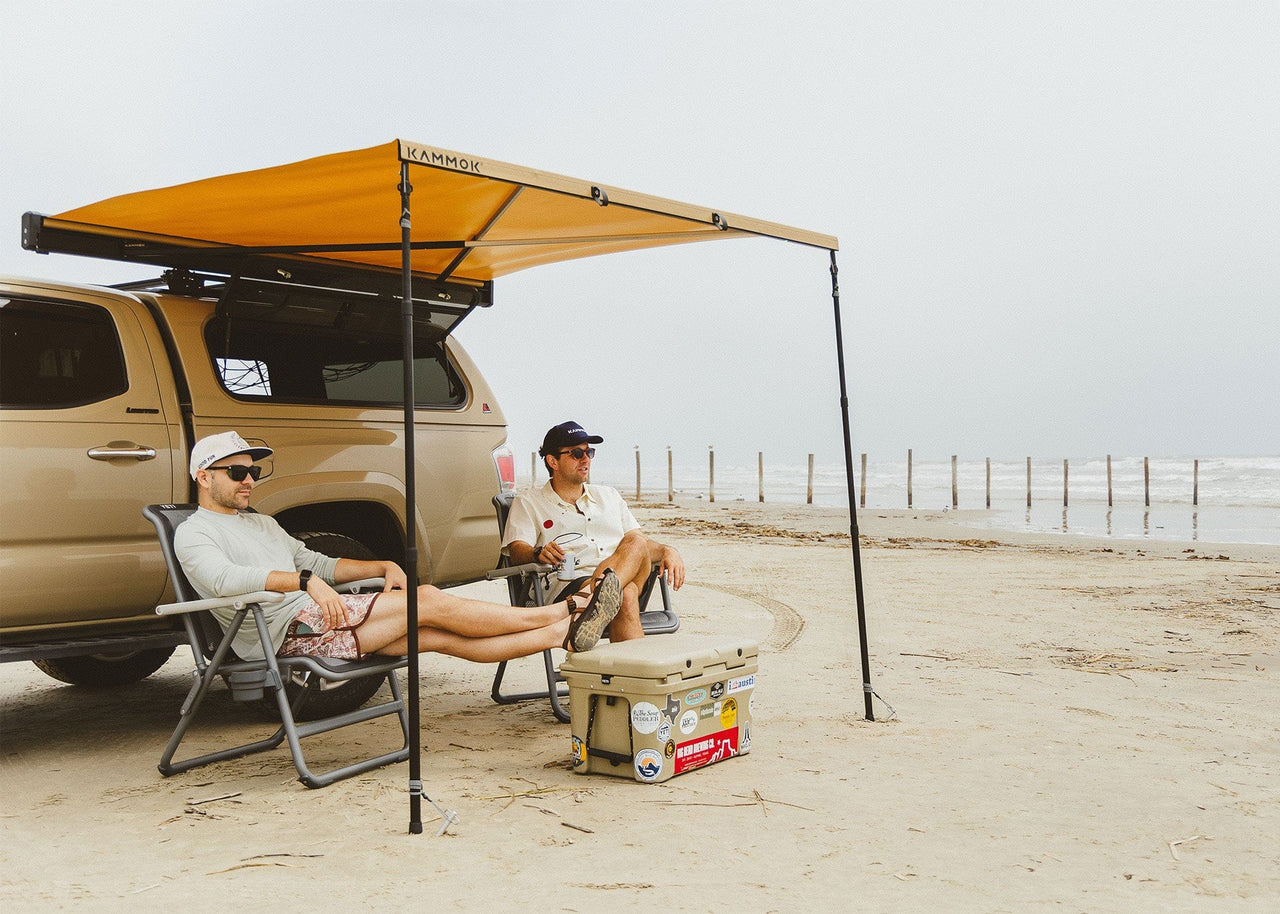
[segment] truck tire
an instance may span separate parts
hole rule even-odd
[[[300,721],[313,720],[351,711],[363,706],[382,686],[384,679],[366,677],[310,694],[295,713],[295,718]],[[302,532],[292,534],[310,549],[332,557],[372,561],[376,556],[360,542],[348,536],[327,532]],[[279,714],[274,699],[268,698],[262,701],[262,710],[267,716],[274,717]],[[303,687],[300,683],[290,681],[286,686],[287,698],[293,703]]]
[[[174,651],[174,647],[162,647],[145,649],[122,654],[96,654],[42,659],[33,661],[36,667],[53,678],[69,684],[96,687],[110,687],[126,685],[147,677],[165,664]]]

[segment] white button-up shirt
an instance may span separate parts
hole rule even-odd
[[[579,574],[590,574],[599,563],[613,553],[624,535],[640,526],[618,491],[608,486],[585,485],[583,496],[574,503],[567,502],[558,495],[549,481],[540,488],[525,490],[517,495],[512,504],[503,538],[502,551],[508,556],[510,544],[517,541],[528,543],[538,551],[548,542],[556,542],[567,553],[574,553]]]

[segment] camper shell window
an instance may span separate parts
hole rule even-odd
[[[223,388],[236,398],[307,404],[319,403],[370,406],[400,406],[403,400],[402,339],[400,298],[384,294],[240,279],[227,284],[213,320],[205,328],[205,342]],[[467,387],[448,356],[445,340],[454,327],[480,300],[483,289],[442,285],[429,287],[426,299],[415,294],[414,312],[415,398],[418,407],[459,408],[467,403]]]

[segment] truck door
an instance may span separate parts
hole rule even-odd
[[[142,322],[152,320],[135,300],[105,292],[77,295],[15,284],[0,288],[0,522],[0,628],[6,633],[52,625],[117,621],[126,617],[151,617],[164,588],[166,574],[151,525],[139,514],[142,505],[174,500],[177,405],[163,401],[155,362],[168,371],[164,351],[153,352]]]

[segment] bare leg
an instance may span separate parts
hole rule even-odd
[[[610,627],[610,641],[617,642],[639,638],[645,636],[640,620],[639,595],[651,572],[652,564],[648,539],[638,531],[632,531],[625,535],[615,552],[597,566],[595,573],[596,580],[608,568],[612,568],[623,585],[623,600],[621,609]]]
[[[569,627],[568,617],[550,625],[534,630],[483,637],[468,637],[435,628],[419,628],[417,648],[419,652],[437,652],[476,662],[491,663],[535,654],[552,647],[558,647],[563,643]],[[377,649],[378,654],[403,655],[408,649],[408,640],[402,637]],[[362,637],[361,647],[370,650]]]
[[[540,631],[564,621],[567,630],[568,609],[565,601],[538,607],[513,607],[458,597],[428,585],[419,587],[419,631],[429,629],[473,639]],[[406,646],[406,618],[407,596],[402,590],[380,594],[366,620],[356,630],[362,649],[368,652],[382,652],[384,648],[396,643]]]

